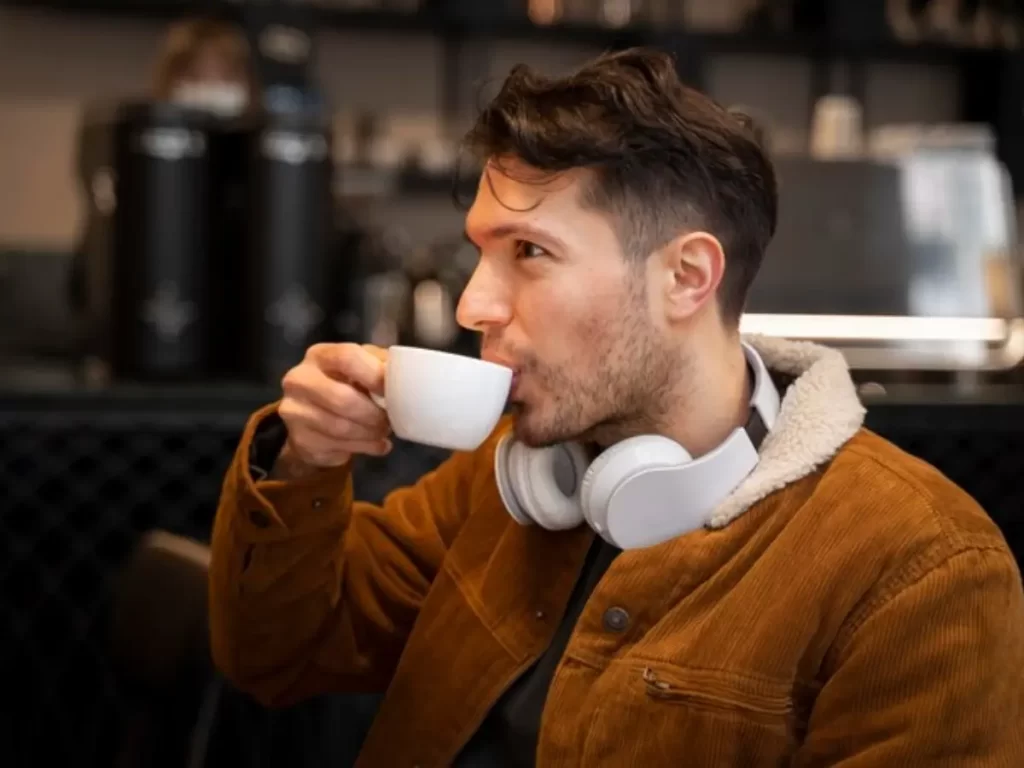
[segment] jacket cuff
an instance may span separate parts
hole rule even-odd
[[[225,493],[234,509],[234,531],[240,542],[252,544],[279,541],[299,535],[337,528],[346,524],[352,503],[352,484],[350,467],[326,468],[298,480],[265,480],[259,472],[254,476],[251,461],[254,440],[261,427],[277,419],[277,402],[255,412],[247,424],[226,481]]]

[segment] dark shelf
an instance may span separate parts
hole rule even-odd
[[[99,17],[123,17],[165,21],[194,14],[211,13],[228,18],[242,18],[245,9],[243,3],[229,0],[214,2],[198,0],[0,0],[0,7],[11,7],[54,12],[71,15]],[[285,3],[290,8],[296,7],[309,14],[310,18],[322,28],[348,29],[363,31],[409,32],[421,34],[438,34],[445,28],[436,12],[426,10],[411,13],[366,9],[331,9],[311,5],[306,8]]]
[[[400,33],[443,34],[447,26],[437,13],[426,10],[413,13],[406,13],[393,11],[349,10],[310,8],[311,17],[323,28],[363,31],[378,31]]]
[[[784,33],[770,30],[745,29],[734,32],[710,32],[695,30],[658,28],[647,26],[615,28],[592,24],[563,24],[540,26],[523,19],[510,19],[505,21],[471,25],[467,30],[488,38],[576,43],[614,49],[642,45],[658,45],[669,43],[675,47],[691,44],[703,52],[723,53],[800,56],[828,56],[859,59],[873,59],[945,64],[958,64],[968,61],[993,58],[1013,52],[937,43],[906,44],[895,38],[864,41],[830,39],[827,35],[814,35],[797,31]],[[331,23],[345,24],[344,19],[334,19]]]
[[[723,53],[826,57],[902,61],[951,65],[961,65],[1013,52],[934,43],[906,44],[893,38],[867,41],[836,40],[825,34],[781,33],[770,30],[746,30],[733,33],[706,32],[681,29],[665,29],[640,25],[618,28],[592,24],[574,24],[536,25],[521,17],[476,19],[429,9],[411,13],[383,10],[335,9],[310,6],[308,10],[317,25],[327,29],[425,34],[520,41],[585,44],[609,50],[641,45],[669,46],[678,51],[691,45],[703,53]],[[81,15],[114,15],[165,20],[210,7],[210,3],[186,0],[0,0],[0,5],[50,10]],[[241,13],[241,4],[221,2],[213,5],[230,13]]]
[[[201,10],[199,4],[185,0],[0,0],[0,6],[27,9],[85,16],[115,16],[164,21]]]

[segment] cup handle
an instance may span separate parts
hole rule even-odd
[[[377,406],[386,411],[386,401],[385,396],[370,392],[369,395],[371,399]]]

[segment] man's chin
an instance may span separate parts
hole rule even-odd
[[[531,448],[544,448],[564,442],[571,438],[556,433],[548,426],[541,424],[534,413],[520,404],[515,404],[512,409],[514,416],[514,434],[517,441]]]

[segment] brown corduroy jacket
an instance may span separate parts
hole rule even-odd
[[[842,766],[1024,767],[1024,593],[1016,564],[997,528],[969,497],[931,467],[860,427],[864,414],[840,355],[811,345],[755,340],[770,369],[797,377],[786,393],[775,430],[764,443],[758,468],[718,510],[712,527],[650,548],[625,552],[614,561],[587,603],[553,679],[543,711],[537,766]],[[517,525],[503,509],[493,478],[494,438],[476,452],[456,455],[413,487],[395,491],[380,507],[353,501],[347,470],[325,471],[300,483],[254,482],[248,464],[250,440],[271,407],[253,416],[227,477],[215,526],[210,588],[213,658],[231,681],[268,704],[283,704],[330,691],[388,691],[357,765],[377,768],[448,766],[502,693],[551,641],[592,538],[589,528],[557,533]],[[610,608],[624,608],[628,623],[602,621]]]

